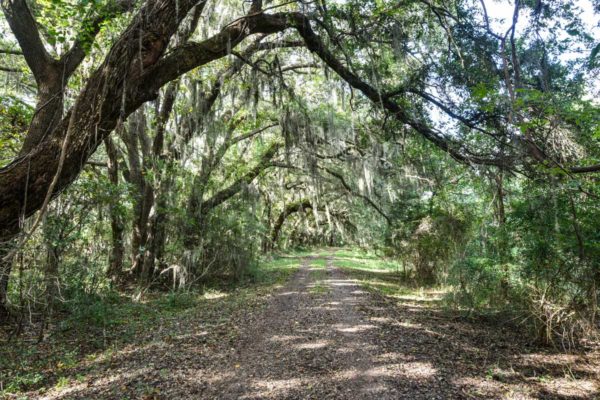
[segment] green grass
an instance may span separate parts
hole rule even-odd
[[[250,279],[250,285],[255,286],[266,286],[278,284],[286,281],[298,268],[301,261],[301,255],[296,255],[294,256],[277,256],[270,260],[261,262],[249,269],[247,275]]]
[[[312,259],[314,260],[310,260],[309,265],[310,268],[314,268],[325,269],[327,266],[327,262],[329,262],[325,259]]]
[[[327,265],[327,260],[319,259],[311,260],[309,267],[310,269],[310,280],[314,283],[310,286],[309,291],[312,294],[319,295],[328,293],[330,289],[324,282],[327,275],[326,267]]]
[[[297,248],[295,249],[291,249],[287,250],[283,253],[278,253],[276,254],[280,257],[286,258],[301,257],[305,257],[313,255],[316,255],[315,250],[308,248]]]
[[[383,259],[371,252],[367,252],[357,249],[340,249],[335,252],[335,265],[346,270],[347,273],[355,279],[367,290],[401,301],[415,301],[422,302],[426,305],[433,305],[441,302],[441,294],[443,290],[437,288],[427,288],[415,287],[412,281],[406,280],[401,270],[401,266],[396,262]]]
[[[357,249],[340,249],[334,253],[336,260],[343,261],[344,267],[360,270],[394,272],[399,272],[402,266],[397,262],[386,260],[379,257],[375,254],[371,252],[367,252]]]

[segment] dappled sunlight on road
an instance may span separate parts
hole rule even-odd
[[[327,340],[317,340],[310,343],[306,343],[294,345],[294,348],[298,350],[311,350],[324,348],[332,344],[332,342]]]
[[[351,326],[343,325],[333,325],[333,329],[334,329],[340,332],[347,333],[358,333],[363,332],[370,329],[374,329],[377,327],[373,325],[368,325],[362,324],[360,325],[355,325]]]
[[[251,314],[239,325],[223,325],[221,335],[225,338],[233,332],[240,335],[229,341],[209,342],[209,327],[197,327],[183,334],[169,336],[142,345],[124,348],[89,362],[90,369],[102,368],[105,372],[91,375],[83,382],[74,382],[60,392],[51,392],[46,398],[93,398],[94,394],[123,389],[147,392],[150,398],[289,399],[303,398],[356,399],[457,399],[461,398],[506,399],[562,398],[589,399],[599,394],[597,364],[584,364],[577,355],[566,355],[528,347],[508,329],[478,325],[445,315],[437,306],[441,293],[403,293],[399,295],[381,296],[360,286],[359,281],[348,276],[329,259],[325,268],[308,267],[312,259],[308,259],[289,284],[271,295],[265,308]],[[164,392],[154,393],[152,382],[159,382]]]

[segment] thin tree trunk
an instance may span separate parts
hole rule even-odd
[[[61,252],[59,248],[60,244],[56,245],[53,244],[53,238],[47,238],[46,243],[47,259],[44,271],[45,291],[45,308],[43,317],[40,328],[38,340],[43,341],[44,332],[52,319],[56,297],[59,291],[59,268]],[[59,241],[63,239],[60,237]]]
[[[145,163],[149,154],[149,142],[146,130],[146,122],[143,107],[130,117],[130,122],[126,134],[122,135],[126,146],[129,165],[129,180],[136,190],[133,196],[133,214],[131,248],[131,271],[133,275],[139,278],[144,275],[144,260],[147,237],[148,220],[154,199],[153,189],[144,176]]]
[[[156,209],[154,208],[150,213],[148,220],[148,225],[146,229],[146,235],[143,253],[140,281],[143,283],[149,283],[154,274],[156,254],[156,248],[157,220]]]
[[[164,175],[159,187],[158,191],[155,196],[155,204],[154,209],[149,221],[148,233],[146,251],[144,259],[144,269],[150,277],[154,276],[163,266],[164,249],[166,241],[166,225],[168,218],[167,214],[168,200],[168,194],[171,190],[173,182],[173,177],[169,175],[170,171],[168,169],[162,173]]]
[[[12,260],[5,260],[5,257],[9,254],[10,246],[6,243],[0,243],[0,325],[8,321],[9,316],[8,301],[8,289],[9,277],[11,272],[12,264]]]
[[[123,260],[125,252],[124,243],[124,224],[122,215],[118,208],[118,204],[111,203],[109,209],[111,224],[111,249],[109,257],[109,267],[107,273],[108,277],[114,282],[118,281],[122,278],[123,266]],[[118,156],[117,149],[110,138],[106,138],[104,141],[108,158],[108,178],[114,190],[119,184]]]
[[[499,174],[494,176],[496,182],[497,194],[496,192],[497,212],[497,218],[500,225],[504,225],[506,220],[504,201],[503,175],[501,171]]]

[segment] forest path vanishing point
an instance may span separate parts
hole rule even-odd
[[[244,339],[226,364],[214,371],[215,382],[204,394],[206,398],[289,399],[429,399],[470,398],[565,398],[591,398],[597,395],[598,386],[588,382],[576,383],[553,382],[554,389],[536,385],[535,380],[527,381],[518,370],[501,370],[495,357],[512,357],[512,352],[523,351],[510,348],[510,331],[503,337],[488,336],[485,331],[479,333],[471,326],[445,319],[426,307],[427,300],[414,301],[399,309],[381,296],[365,290],[336,265],[345,262],[330,255],[322,258],[312,257],[304,259],[300,268],[286,287],[274,295],[264,313],[259,313],[245,331]],[[552,357],[537,354],[541,362],[552,362]],[[520,368],[527,369],[527,361]]]
[[[270,295],[257,310],[247,309],[235,317],[236,321],[220,332],[225,336],[234,328],[238,335],[232,340],[219,340],[216,345],[207,345],[208,339],[202,333],[177,335],[169,334],[167,339],[121,353],[92,381],[55,394],[48,393],[42,398],[247,399],[522,399],[538,398],[593,399],[598,397],[598,364],[594,361],[532,347],[513,331],[449,316],[437,307],[431,307],[426,299],[412,299],[399,307],[389,298],[365,289],[342,268],[344,260],[329,253],[297,259],[300,266],[287,283]],[[140,393],[140,387],[145,387],[145,395],[120,397],[117,393]]]

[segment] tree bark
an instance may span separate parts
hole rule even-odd
[[[496,196],[497,211],[497,215],[498,223],[502,226],[505,224],[506,220],[504,201],[505,194],[504,191],[504,178],[501,170],[498,174],[494,175],[494,179],[496,183],[496,187],[497,191]]]
[[[39,124],[44,133],[29,131],[26,148],[18,158],[0,170],[0,240],[7,240],[17,236],[21,229],[21,221],[47,206],[49,201],[74,181],[90,156],[118,124],[147,101],[155,99],[161,86],[190,70],[225,56],[248,36],[257,33],[271,33],[283,31],[292,25],[294,19],[287,13],[269,15],[261,12],[257,12],[232,22],[216,35],[199,43],[183,43],[164,56],[171,39],[193,6],[199,13],[207,2],[194,0],[157,0],[145,2],[107,54],[106,58],[86,82],[70,109],[59,122],[52,112],[50,120]],[[11,25],[30,67],[41,84],[56,80],[47,73],[54,63],[45,50],[36,28],[36,23],[23,0],[5,0],[2,4],[6,15],[16,10],[21,13],[16,18],[24,22]],[[209,200],[208,209],[221,203],[237,193],[245,183],[241,180]],[[60,74],[62,83],[68,81],[70,74]],[[73,70],[77,63],[71,61],[68,68]],[[63,72],[67,64],[62,64]],[[77,51],[80,56],[85,52]]]
[[[160,87],[190,70],[225,56],[244,39],[252,34],[281,32],[290,26],[290,13],[270,14],[260,13],[241,18],[226,26],[221,32],[210,38],[198,43],[186,43],[177,47],[163,57],[170,39],[187,13],[197,2],[190,0],[146,2],[112,47],[103,63],[90,77],[70,110],[40,144],[8,165],[0,169],[0,239],[12,238],[20,232],[19,221],[30,216],[47,203],[47,195],[55,196],[74,181],[90,156],[117,125],[142,104],[155,98]],[[198,7],[204,6],[205,2],[199,2]]]
[[[158,112],[154,138],[152,144],[151,154],[145,158],[148,164],[146,169],[151,171],[151,175],[155,177],[155,182],[145,181],[146,189],[146,200],[147,224],[141,275],[141,282],[149,282],[156,271],[155,264],[157,259],[162,258],[165,240],[165,233],[167,194],[172,182],[170,167],[173,161],[174,152],[169,152],[169,156],[163,157],[165,141],[165,134],[168,121],[174,106],[180,83],[179,79],[170,83],[164,92],[161,106]],[[197,19],[194,19],[188,30],[180,35],[180,40],[190,35],[197,23]],[[167,165],[160,166],[161,158]],[[158,179],[158,187],[154,187]]]
[[[146,2],[110,50],[104,61],[88,80],[73,106],[52,131],[36,146],[0,170],[0,240],[14,237],[20,230],[19,222],[30,216],[46,204],[47,195],[56,196],[77,177],[85,162],[96,149],[101,141],[111,133],[119,120],[123,120],[143,103],[156,98],[158,89],[170,81],[190,70],[226,55],[249,35],[260,33],[268,34],[296,28],[309,50],[315,53],[342,78],[376,104],[380,105],[399,121],[410,126],[417,132],[460,162],[493,165],[504,167],[508,161],[504,158],[486,158],[463,152],[461,144],[441,135],[423,121],[416,119],[398,104],[358,77],[349,67],[345,66],[328,50],[319,36],[314,33],[306,16],[300,13],[287,13],[269,14],[257,12],[234,21],[213,37],[198,43],[186,43],[176,47],[164,57],[171,38],[192,7],[203,7],[206,2],[191,0],[157,0]],[[36,47],[21,42],[23,52]],[[591,166],[582,171],[571,168],[571,172],[584,172],[597,167]],[[29,63],[33,71],[35,63]]]
[[[125,131],[123,137],[127,150],[129,168],[127,178],[135,190],[132,197],[133,211],[131,249],[131,273],[138,278],[145,279],[144,262],[148,233],[148,221],[154,201],[154,191],[151,182],[147,182],[146,173],[151,156],[150,141],[147,133],[146,120],[143,107],[129,118],[129,127]]]
[[[170,176],[163,176],[160,186],[156,194],[155,208],[149,221],[146,249],[146,253],[144,257],[144,269],[149,277],[156,275],[159,269],[164,267],[163,256],[164,258],[164,250],[166,242],[166,226],[168,219],[167,213],[168,201],[168,195],[173,183],[173,178]]]
[[[211,170],[207,171],[203,171],[194,178],[192,192],[188,200],[187,215],[184,236],[184,263],[190,271],[196,267],[195,262],[194,250],[198,247],[205,225],[205,221],[211,210],[227,201],[241,191],[244,187],[252,182],[263,171],[271,166],[271,160],[282,146],[280,142],[275,142],[263,153],[258,163],[249,171],[226,188],[214,194],[208,199],[204,200],[204,190],[211,175],[212,170],[215,165],[207,165]]]
[[[43,325],[47,325],[51,319],[54,311],[54,306],[57,294],[59,293],[60,284],[59,275],[59,268],[61,257],[61,253],[60,244],[54,244],[52,238],[46,241],[46,254],[47,252],[46,265],[44,270],[45,292],[45,301],[46,301]],[[43,332],[44,327],[42,325],[41,332]]]
[[[123,260],[125,251],[124,244],[124,226],[123,217],[119,209],[119,204],[111,203],[109,206],[109,210],[111,225],[111,248],[109,258],[109,266],[107,271],[107,275],[112,282],[118,282],[122,279],[123,265]],[[112,186],[111,190],[117,190],[119,183],[118,150],[110,138],[106,138],[104,142],[108,158],[108,163],[107,167],[109,180]]]
[[[169,0],[147,2],[113,46],[102,65],[94,72],[67,114],[45,138],[41,143],[0,170],[0,239],[14,237],[20,230],[19,221],[31,215],[45,204],[49,190],[53,189],[51,195],[56,196],[77,177],[85,162],[103,140],[115,127],[119,119],[123,119],[145,102],[154,98],[157,90],[165,81],[154,79],[155,85],[141,86],[141,76],[160,59],[167,47],[170,38],[195,1],[183,0],[176,2]],[[206,56],[204,60],[208,62],[218,57]],[[167,80],[175,74],[176,68]]]
[[[8,288],[9,279],[12,267],[12,259],[7,261],[6,257],[10,251],[10,247],[8,243],[4,243],[0,242],[0,326],[4,323],[8,322],[9,317]]]
[[[107,4],[99,11],[97,15],[91,14],[85,17],[82,23],[83,29],[77,36],[71,48],[59,59],[54,59],[46,50],[39,33],[36,22],[25,0],[2,0],[1,5],[8,23],[20,46],[25,60],[32,72],[38,88],[36,109],[20,152],[21,157],[26,155],[44,140],[58,125],[63,115],[64,92],[70,78],[86,56],[86,48],[92,44],[103,23],[112,18],[133,8],[135,2],[131,0],[118,0]]]

